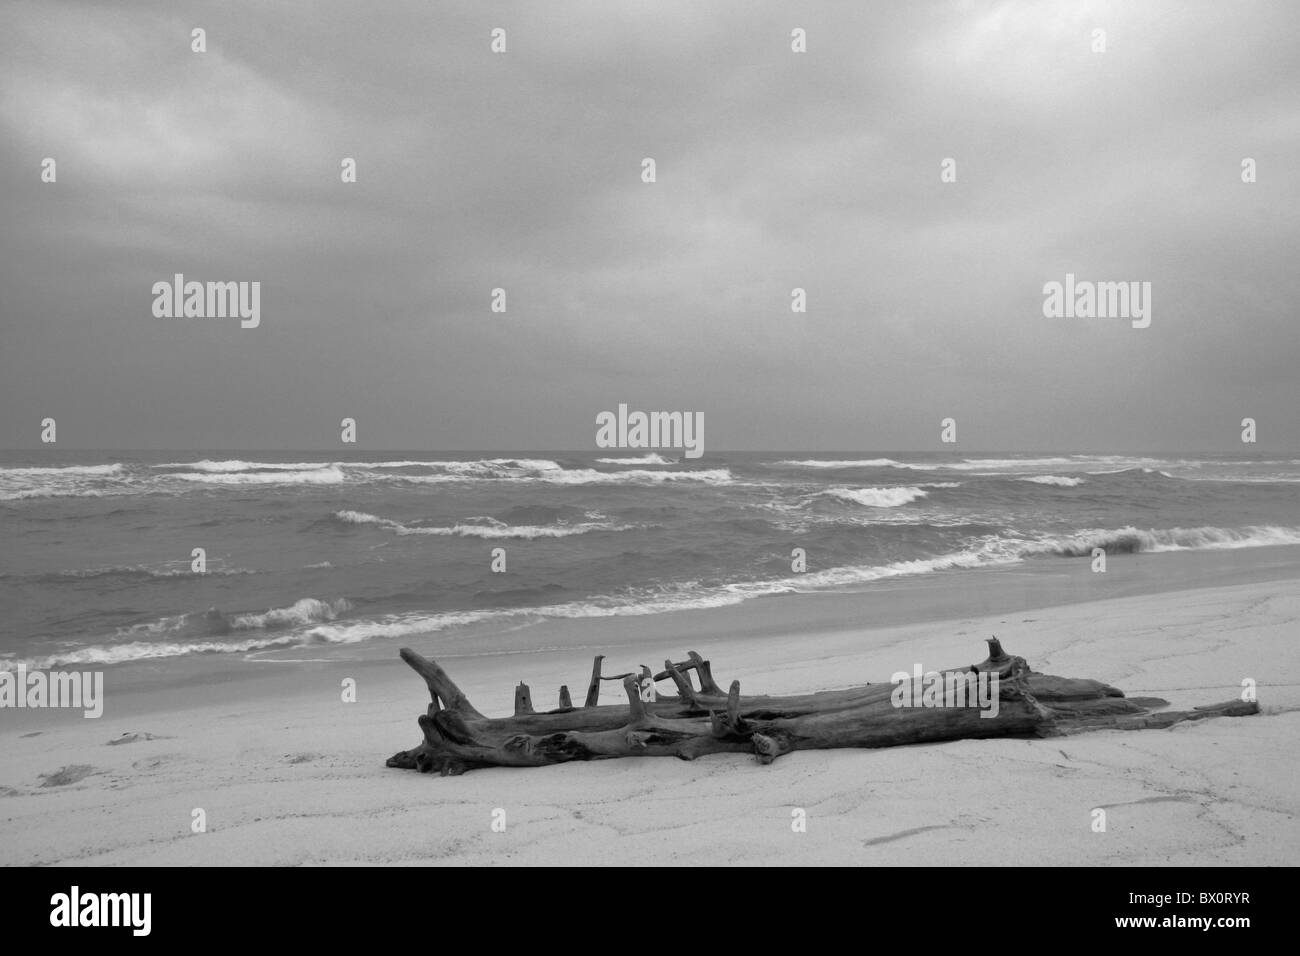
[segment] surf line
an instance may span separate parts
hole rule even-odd
[[[627,403],[619,403],[617,412],[601,411],[596,416],[597,431],[595,444],[600,448],[682,448],[687,459],[698,459],[704,452],[703,440],[704,422],[702,412],[656,412],[628,411]]]

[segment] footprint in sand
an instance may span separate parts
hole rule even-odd
[[[69,785],[80,781],[88,776],[100,772],[90,765],[69,765],[47,774],[38,774],[42,779],[41,787],[48,788]]]
[[[144,740],[171,739],[171,738],[159,735],[155,735],[145,732],[128,732],[108,742],[108,745],[115,745],[128,744]]]
[[[132,763],[132,768],[139,771],[146,771],[155,770],[168,764],[173,762],[183,755],[175,754],[165,754],[153,757],[143,758]]]

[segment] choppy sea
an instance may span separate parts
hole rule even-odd
[[[717,607],[784,593],[869,589],[884,580],[1029,562],[1088,560],[1095,546],[1114,553],[1266,547],[1300,543],[1300,459],[1108,455],[971,456],[909,453],[710,454],[693,462],[667,453],[268,454],[86,453],[41,451],[0,453],[0,669],[110,663],[206,654],[254,655],[274,649],[374,642],[436,633],[449,636],[486,622],[525,626],[543,619],[658,614],[680,609]],[[794,548],[806,552],[806,571],[794,571]],[[504,573],[492,570],[497,548],[504,549]],[[204,549],[205,569],[194,570],[195,548]]]

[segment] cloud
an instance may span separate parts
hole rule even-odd
[[[595,412],[620,402],[705,411],[714,447],[932,448],[939,418],[952,415],[986,448],[1226,447],[1244,413],[1270,423],[1267,440],[1295,443],[1296,277],[1285,250],[1297,246],[1298,75],[1290,44],[1300,15],[1288,5],[973,3],[964,4],[566,3],[392,3],[378,12],[341,3],[255,7],[12,3],[0,15],[0,147],[7,211],[0,260],[3,289],[0,444],[33,444],[38,418],[58,410],[68,443],[104,447],[313,447],[332,443],[340,416],[356,416],[371,447],[588,447]],[[179,270],[195,278],[261,280],[264,326],[254,332],[208,323],[161,323],[149,314],[149,286]],[[1085,278],[1153,281],[1153,327],[1042,318],[1042,285],[1072,271]],[[509,54],[490,54],[489,29],[508,30]],[[58,158],[58,184],[39,183],[43,156]],[[1258,159],[1259,183],[1240,183],[1241,157]],[[509,312],[488,311],[491,288],[507,288]],[[790,289],[808,290],[809,313],[790,313]],[[808,30],[809,53],[789,52],[792,27]],[[343,156],[358,160],[358,183],[338,181]],[[207,29],[209,53],[190,52],[189,30]],[[957,159],[958,182],[939,183],[942,158]],[[639,181],[644,156],[657,159],[658,183]],[[1106,53],[1091,52],[1092,29],[1106,29]]]

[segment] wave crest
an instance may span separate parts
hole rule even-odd
[[[453,526],[409,526],[397,521],[354,510],[342,510],[334,513],[334,517],[345,524],[368,525],[384,528],[400,535],[423,535],[469,537],[487,539],[515,538],[519,539],[560,538],[600,531],[614,532],[628,530],[635,526],[619,525],[603,521],[589,521],[576,524],[538,525],[515,526],[490,518],[478,519],[487,523],[479,524],[459,523]]]
[[[677,459],[668,459],[656,453],[649,453],[642,456],[636,457],[614,458],[598,458],[594,460],[598,463],[607,464],[637,464],[666,465],[677,464]]]
[[[845,487],[829,489],[823,493],[824,495],[868,507],[889,508],[902,506],[927,496],[928,492],[917,486],[906,487],[870,487],[854,489]]]
[[[1100,529],[1081,532],[1072,536],[1046,539],[1026,546],[1026,553],[1046,553],[1069,557],[1090,556],[1094,548],[1102,548],[1109,554],[1125,554],[1151,552],[1236,549],[1300,544],[1300,529],[1275,526],[1253,526],[1237,529],[1210,527],[1155,529],[1143,530],[1130,526],[1120,529]]]
[[[1038,475],[1034,476],[1028,476],[1017,479],[1022,481],[1039,484],[1063,487],[1075,487],[1081,484],[1085,480],[1080,477],[1075,477],[1048,475]]]

